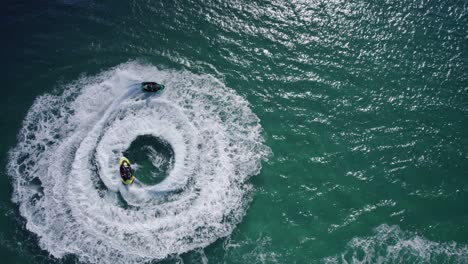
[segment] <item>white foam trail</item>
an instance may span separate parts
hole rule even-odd
[[[411,232],[401,230],[398,226],[391,226],[383,224],[374,229],[374,235],[367,237],[358,237],[354,238],[349,242],[345,251],[338,256],[329,257],[322,260],[325,263],[421,263],[468,263],[468,247],[465,245],[459,245],[455,242],[443,243],[434,242],[416,234]]]
[[[13,200],[19,204],[21,213],[27,220],[27,228],[39,236],[40,246],[59,258],[67,254],[75,254],[83,261],[95,263],[135,263],[164,258],[208,245],[220,237],[229,235],[244,214],[249,186],[244,180],[260,171],[261,161],[268,153],[268,148],[264,147],[258,118],[253,114],[245,100],[211,76],[194,74],[184,71],[159,70],[152,66],[131,62],[113,68],[95,77],[85,78],[67,86],[63,96],[46,95],[38,97],[28,113],[19,135],[19,143],[10,153],[8,169],[14,181]],[[161,138],[170,144],[174,152],[174,165],[168,176],[161,183],[151,186],[140,183],[125,188],[120,182],[117,161],[139,135],[150,135]],[[160,95],[143,94],[135,84],[145,80],[156,80],[166,84],[167,89]],[[29,188],[39,184],[42,188]]]

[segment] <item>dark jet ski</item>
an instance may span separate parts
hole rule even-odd
[[[143,90],[143,91],[150,92],[157,92],[162,90],[166,87],[164,85],[156,83],[157,82],[143,82],[142,81],[141,86]]]

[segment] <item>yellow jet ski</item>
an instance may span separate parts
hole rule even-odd
[[[133,171],[131,167],[130,162],[127,158],[123,157],[120,160],[119,164],[120,168],[120,174],[123,184],[128,185],[133,183],[134,182],[134,178]]]

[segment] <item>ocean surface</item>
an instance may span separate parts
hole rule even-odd
[[[455,0],[349,1],[287,0],[257,1],[185,0],[163,1],[42,1],[6,0],[0,12],[2,74],[0,124],[0,263],[355,263],[468,263],[468,2]],[[127,188],[120,183],[117,160],[124,155],[132,161],[137,182]],[[154,94],[142,93],[138,84],[146,80],[166,84],[165,91]]]

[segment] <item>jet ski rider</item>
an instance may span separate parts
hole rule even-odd
[[[134,180],[132,173],[132,169],[129,163],[125,160],[121,163],[120,168],[120,173],[122,180],[122,182],[126,185],[131,184]]]

